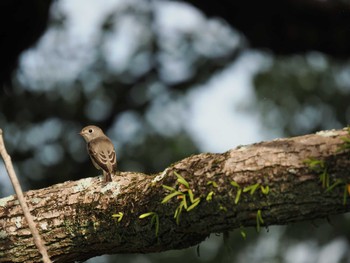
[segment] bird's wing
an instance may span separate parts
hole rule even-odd
[[[116,159],[116,155],[113,144],[112,143],[107,137],[103,138],[99,137],[100,138],[90,141],[88,147],[91,158],[93,159],[95,163],[105,171],[109,173],[111,173],[115,172],[115,167],[117,162]]]

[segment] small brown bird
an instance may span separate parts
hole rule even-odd
[[[100,128],[96,126],[91,125],[83,128],[79,134],[84,138],[87,143],[87,150],[94,166],[98,169],[103,171],[104,178],[106,183],[112,181],[112,174],[114,175],[116,173],[117,163],[115,150],[112,142],[104,133]]]

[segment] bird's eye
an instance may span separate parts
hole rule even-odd
[[[89,129],[88,132],[91,133],[93,132],[93,129]]]

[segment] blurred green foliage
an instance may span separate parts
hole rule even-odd
[[[286,136],[293,136],[310,133],[326,129],[335,129],[345,127],[350,121],[350,67],[348,61],[338,61],[317,52],[310,52],[309,54],[277,58],[270,67],[258,74],[255,78],[255,85],[258,98],[258,108],[264,119],[267,128],[277,129]]]

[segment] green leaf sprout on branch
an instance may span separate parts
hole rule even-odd
[[[118,214],[113,214],[112,216],[113,218],[117,218],[117,222],[120,222],[122,219],[124,214],[121,212],[116,213]]]
[[[159,229],[159,217],[157,213],[153,212],[147,212],[149,213],[145,213],[139,216],[140,219],[143,219],[147,217],[152,216],[151,221],[151,228],[155,223],[155,233],[156,237],[158,237]]]
[[[264,221],[262,217],[262,213],[260,209],[257,211],[256,220],[256,228],[257,232],[260,232],[261,224],[264,224]]]

